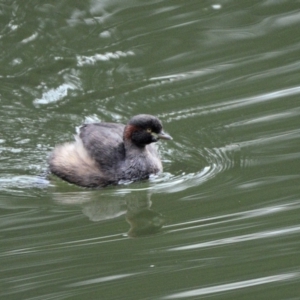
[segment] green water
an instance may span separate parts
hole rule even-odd
[[[0,170],[0,293],[1,299],[205,299],[300,299],[300,224],[300,156],[299,147],[300,129],[299,40],[300,8],[298,1],[147,1],[93,1],[6,1],[1,3],[0,64]],[[158,116],[174,140],[158,144],[163,159],[164,173],[148,181],[98,190],[83,189],[46,176],[47,158],[54,145],[73,139],[75,127],[86,121],[97,120],[126,123],[129,118],[137,113],[148,113]]]

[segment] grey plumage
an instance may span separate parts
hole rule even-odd
[[[111,123],[102,123],[84,124],[80,129],[79,135],[75,137],[75,141],[56,146],[49,158],[50,171],[59,177],[71,183],[86,187],[101,187],[117,183],[122,180],[126,180],[133,181],[148,178],[150,174],[156,174],[162,171],[162,165],[158,154],[156,148],[152,143],[157,141],[159,138],[170,139],[172,138],[163,132],[161,123],[157,118],[150,115],[139,115],[132,118],[127,125]]]

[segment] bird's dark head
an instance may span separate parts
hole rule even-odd
[[[142,147],[146,145],[151,143],[156,142],[160,139],[172,140],[172,137],[164,132],[161,121],[157,118],[151,115],[144,114],[140,114],[135,116],[131,118],[125,128],[124,133],[124,140],[130,141],[137,146]]]

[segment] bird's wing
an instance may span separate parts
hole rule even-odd
[[[82,141],[85,148],[88,152],[90,156],[96,160],[99,165],[103,168],[112,169],[119,161],[124,159],[125,154],[123,138],[124,126],[123,124],[105,123],[93,123],[91,124],[85,124],[81,126],[79,136]]]

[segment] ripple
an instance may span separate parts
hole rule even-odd
[[[217,246],[232,244],[262,239],[290,234],[295,234],[300,232],[300,226],[294,226],[296,227],[283,228],[267,231],[252,233],[254,234],[249,234],[237,236],[206,242],[190,245],[176,247],[168,249],[168,251],[182,251],[198,249]]]
[[[169,225],[165,225],[165,229],[169,229],[169,233],[191,230],[212,226],[219,225],[223,226],[230,223],[237,222],[244,220],[269,216],[271,215],[285,212],[298,210],[300,207],[300,201],[295,201],[284,204],[264,207],[262,208],[251,210],[217,216],[206,218],[199,220],[189,221],[181,223]],[[292,233],[294,230],[298,231],[299,227],[294,227],[286,229]],[[221,244],[219,241],[214,240],[210,242],[215,245],[216,243]],[[255,233],[254,235],[244,235],[250,238],[250,236],[254,237],[255,235],[259,236],[260,235]],[[169,249],[166,251],[173,251],[174,247]],[[281,203],[285,201],[285,199],[280,199]],[[235,237],[232,238],[231,240],[235,240]],[[179,248],[182,248],[181,245]],[[178,251],[177,247],[175,247]]]
[[[80,67],[87,65],[94,65],[96,62],[101,61],[108,61],[112,59],[118,59],[122,57],[134,56],[135,55],[133,51],[129,51],[125,52],[121,51],[118,51],[114,52],[110,52],[103,54],[96,54],[92,56],[77,56],[77,65]]]
[[[69,84],[67,84],[66,83],[59,86],[59,87],[54,89],[50,89],[46,92],[43,93],[42,98],[38,99],[36,99],[32,102],[36,105],[43,104],[47,104],[56,102],[61,100],[67,96],[68,96],[68,90],[74,90],[77,88],[73,85]]]
[[[113,281],[121,279],[139,275],[143,273],[131,273],[129,274],[120,274],[118,275],[108,276],[92,279],[79,282],[71,284],[70,284],[66,287],[74,287],[83,286],[100,283]]]
[[[181,174],[175,175],[165,172],[159,176],[150,177],[150,186],[141,188],[134,188],[135,184],[131,184],[129,188],[119,188],[117,193],[126,193],[134,191],[144,190],[153,193],[174,193],[185,190],[189,188],[198,186],[211,179],[217,176],[218,174],[235,166],[235,161],[234,156],[237,151],[239,151],[239,146],[235,145],[230,145],[220,148],[211,148],[213,149],[205,148],[197,151],[197,156],[207,162],[207,164],[204,168],[199,162],[194,161],[194,168],[198,169],[198,171],[190,173],[182,172]],[[184,157],[184,153],[178,154],[177,155]]]
[[[12,176],[6,175],[6,177],[0,177],[0,190],[8,192],[9,190],[12,194],[17,193],[22,193],[27,190],[25,189],[30,189],[34,187],[37,188],[45,188],[49,187],[50,183],[46,178],[33,175],[32,176],[28,175],[17,175],[19,176],[11,175]]]
[[[209,295],[211,294],[240,289],[242,288],[246,288],[259,285],[267,284],[277,282],[285,281],[293,279],[300,277],[300,273],[296,272],[292,273],[286,273],[270,276],[247,280],[239,281],[232,283],[217,285],[209,287],[190,290],[185,292],[175,293],[160,299],[174,299],[194,297],[205,295]]]
[[[219,113],[223,111],[231,111],[238,108],[243,108],[268,101],[271,101],[290,96],[299,95],[300,93],[300,86],[297,86],[265,93],[258,95],[244,98],[240,99],[227,101],[223,101],[220,103],[211,104],[207,106],[203,105],[196,107],[189,108],[174,112],[161,114],[166,120],[168,122],[176,121],[189,118],[198,117],[204,115],[214,114],[217,112]]]

